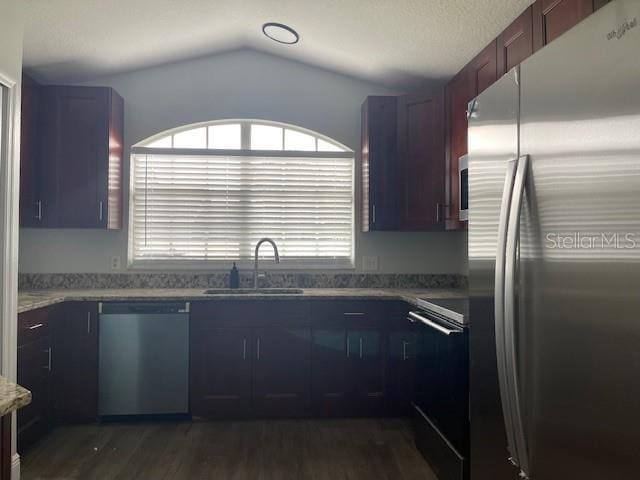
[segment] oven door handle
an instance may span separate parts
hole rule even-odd
[[[414,311],[410,311],[407,318],[409,321],[414,322],[418,321],[425,325],[430,327],[446,335],[449,335],[463,332],[463,328],[458,328],[445,326],[433,320],[423,316]]]

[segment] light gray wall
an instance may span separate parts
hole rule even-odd
[[[360,142],[360,106],[367,95],[401,93],[373,84],[274,56],[249,50],[240,50],[210,57],[156,67],[98,79],[88,84],[114,87],[125,98],[125,133],[126,153],[130,146],[159,132],[190,123],[227,118],[252,118],[273,120],[297,125],[326,135],[358,151]],[[122,256],[122,264],[126,265],[127,243],[127,229],[117,232],[78,230],[53,230],[21,229],[20,271],[27,273],[79,272],[96,273],[110,271],[110,258],[115,255]],[[391,233],[381,232],[356,235],[356,269],[361,272],[362,256],[379,256],[379,273],[466,273],[466,234],[458,232],[418,233]],[[125,183],[128,188],[128,157],[125,161]]]

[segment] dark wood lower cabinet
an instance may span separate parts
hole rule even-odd
[[[71,302],[21,313],[18,318],[17,382],[32,392],[32,403],[17,411],[17,452],[22,453],[42,437],[59,421],[93,421],[97,417],[98,359],[98,317],[97,304],[93,302]]]
[[[352,414],[356,416],[377,416],[385,414],[386,400],[385,374],[382,348],[382,332],[377,329],[371,329],[352,330],[347,332],[347,370],[349,378],[349,390]]]
[[[331,417],[405,415],[412,395],[416,341],[412,329],[398,322],[406,310],[399,302],[373,301],[300,301],[242,301],[193,302],[190,325],[190,402],[192,416],[204,418],[233,418]],[[94,302],[69,302],[21,314],[19,319],[18,382],[33,392],[33,403],[18,412],[18,451],[23,451],[42,436],[57,422],[86,422],[98,419],[98,305]]]
[[[414,380],[416,372],[416,360],[421,348],[421,339],[419,331],[415,326],[408,325],[400,330],[394,330],[389,333],[388,372],[389,410],[392,415],[404,415],[408,416],[413,414],[411,403],[413,399],[414,387]]]
[[[32,445],[52,428],[53,422],[52,395],[52,338],[51,331],[57,310],[57,306],[33,310],[20,314],[18,319],[17,378],[17,383],[31,391],[32,395],[32,402],[17,412],[17,447],[20,452]]]
[[[322,417],[379,416],[391,413],[405,414],[406,410],[392,405],[408,405],[413,389],[413,372],[409,360],[415,347],[407,334],[406,358],[388,359],[390,352],[402,352],[404,348],[388,344],[396,341],[396,333],[389,334],[399,315],[404,319],[406,308],[397,302],[375,301],[312,301],[305,307],[303,301],[275,302],[230,302],[193,303],[191,315],[191,410],[194,417],[213,418],[235,418],[252,417],[273,418],[315,416]],[[407,363],[396,366],[395,360]]]
[[[248,414],[251,403],[251,330],[247,328],[211,328],[191,329],[191,360],[190,374],[191,388],[191,411],[193,416],[209,418],[243,417]]]
[[[53,329],[53,345],[54,407],[55,415],[58,420],[69,422],[88,422],[96,420],[98,413],[98,308],[96,302],[69,302],[62,305],[58,310]]]
[[[349,390],[349,376],[346,369],[346,330],[342,328],[314,328],[312,335],[312,360],[311,364],[312,370],[311,375],[312,381],[311,385],[312,405],[313,415],[321,417],[342,417],[348,414],[350,405]]]
[[[0,480],[10,480],[11,476],[12,458],[11,446],[12,432],[12,414],[4,415],[0,420]]]
[[[256,415],[262,417],[301,417],[310,415],[310,388],[311,352],[310,348],[311,332],[310,328],[276,327],[266,327],[254,330],[254,353],[253,406]]]
[[[32,402],[18,411],[17,426],[18,451],[20,452],[26,449],[47,433],[53,426],[52,406],[51,383],[51,339],[48,335],[19,346],[17,352],[18,369],[17,383],[31,391],[32,395]]]

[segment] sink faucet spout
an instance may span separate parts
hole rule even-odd
[[[273,248],[274,252],[275,262],[280,263],[279,253],[276,244],[272,239],[268,238],[261,238],[257,243],[255,248],[254,261],[254,289],[258,289],[258,277],[259,255],[259,250],[261,245],[266,242],[271,244]]]

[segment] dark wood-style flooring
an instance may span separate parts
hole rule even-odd
[[[410,425],[404,419],[341,419],[337,420],[295,420],[137,423],[67,426],[60,427],[22,456],[22,479],[141,480],[187,480],[204,479],[237,480],[379,480],[438,480],[414,446]]]

